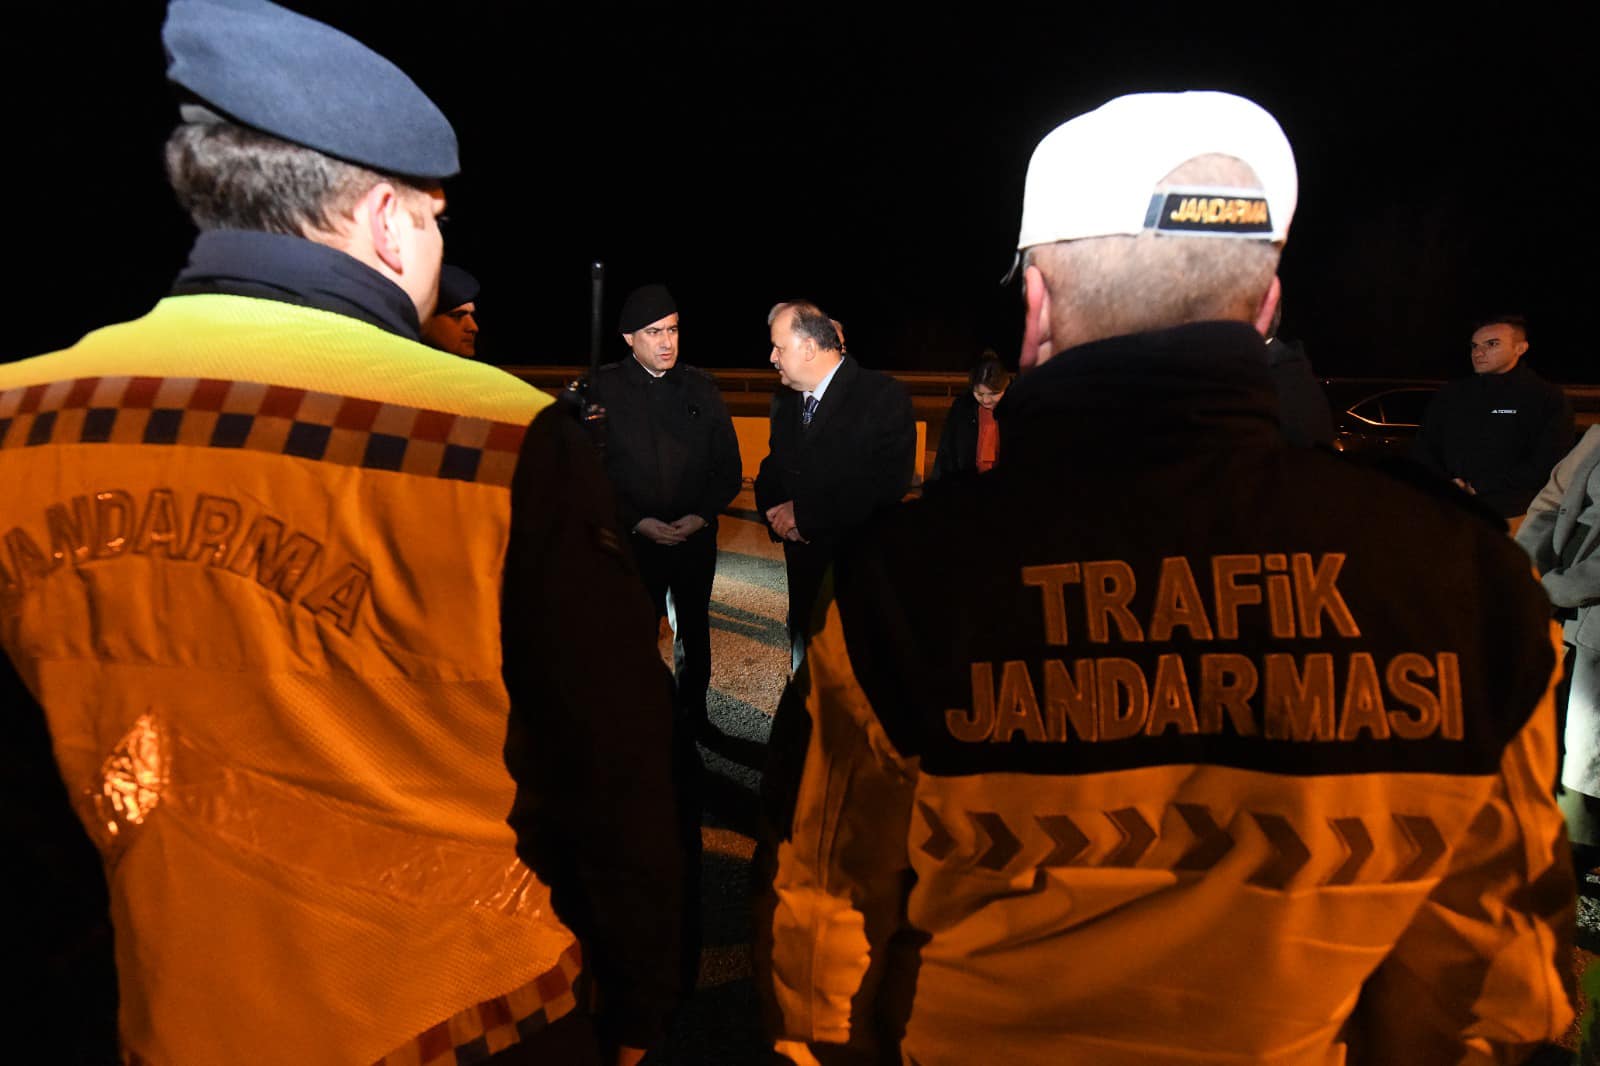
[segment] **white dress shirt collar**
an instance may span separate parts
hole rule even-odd
[[[815,396],[820,404],[829,385],[843,363],[845,359],[841,358],[814,389],[805,393],[804,396]]]

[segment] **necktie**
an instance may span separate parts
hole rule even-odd
[[[802,416],[802,422],[803,426],[809,426],[813,419],[814,414],[818,406],[819,402],[815,395],[809,395],[805,397]]]

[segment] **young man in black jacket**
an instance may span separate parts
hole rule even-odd
[[[1413,456],[1507,518],[1520,517],[1573,442],[1574,421],[1571,407],[1560,387],[1544,380],[1523,361],[1529,348],[1525,322],[1520,316],[1506,315],[1486,321],[1473,332],[1471,353],[1474,375],[1449,382],[1432,401],[1414,445]]]

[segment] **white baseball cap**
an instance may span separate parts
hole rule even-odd
[[[1027,171],[1018,248],[1088,238],[1149,232],[1184,237],[1225,237],[1277,241],[1285,239],[1297,200],[1298,178],[1290,144],[1274,117],[1253,101],[1220,91],[1122,95],[1055,128],[1036,147]],[[1187,161],[1206,154],[1230,155],[1249,165],[1260,183],[1257,188],[1186,185],[1162,187],[1162,179]]]

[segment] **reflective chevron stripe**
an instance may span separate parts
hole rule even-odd
[[[1038,815],[1035,820],[1055,844],[1055,848],[1040,861],[1041,866],[1060,866],[1073,865],[1090,847],[1091,841],[1070,818],[1064,815]]]
[[[931,834],[921,845],[923,851],[936,860],[943,860],[954,848],[956,842],[931,808],[925,803],[918,803]]]
[[[1353,883],[1366,861],[1373,853],[1374,847],[1371,837],[1360,818],[1348,817],[1329,820],[1330,824],[1345,847],[1347,859],[1325,883],[1331,885],[1343,885]]]
[[[1122,843],[1105,859],[1104,866],[1130,867],[1135,866],[1157,838],[1156,831],[1136,808],[1129,807],[1105,813],[1122,836]]]
[[[976,828],[986,835],[991,842],[990,846],[978,860],[977,865],[994,871],[1003,870],[1021,850],[1021,842],[1008,828],[999,815],[992,812],[968,812],[968,816]]]
[[[1311,853],[1287,819],[1279,815],[1250,812],[1274,849],[1274,854],[1256,870],[1248,880],[1250,884],[1280,890],[1285,889],[1292,878],[1310,861]]]
[[[1333,852],[1328,844],[1338,842],[1338,863],[1319,883],[1327,886],[1354,885],[1364,872],[1377,873],[1369,861],[1379,848],[1366,821],[1355,816],[1327,819],[1325,831],[1316,824],[1301,825],[1282,813],[1246,810],[1220,821],[1214,809],[1201,804],[1177,803],[1169,808],[1175,817],[1152,819],[1151,813],[1131,806],[1097,813],[1116,835],[1102,833],[1099,841],[1083,828],[1085,811],[1073,815],[1055,812],[1033,815],[1030,823],[1008,823],[1000,813],[985,810],[956,812],[971,825],[971,833],[962,838],[952,833],[944,815],[927,801],[916,802],[928,832],[916,848],[936,862],[1003,873],[1021,857],[1032,867],[1136,868],[1169,869],[1178,874],[1204,874],[1216,868],[1239,844],[1237,820],[1247,814],[1269,847],[1267,856],[1253,865],[1245,880],[1253,886],[1276,891],[1286,890],[1314,865],[1325,867]],[[1428,816],[1399,814],[1392,817],[1399,834],[1388,834],[1389,850],[1403,850],[1390,882],[1425,878],[1449,848],[1436,823]],[[1173,843],[1168,862],[1146,863],[1163,843]],[[1163,836],[1159,826],[1181,823],[1185,832]]]
[[[1196,843],[1179,858],[1173,869],[1186,872],[1203,872],[1210,869],[1230,851],[1234,844],[1233,837],[1218,825],[1205,806],[1194,804],[1174,804],[1175,809],[1197,839]]]
[[[1426,817],[1402,815],[1396,814],[1395,820],[1415,850],[1411,860],[1402,866],[1391,880],[1397,881],[1420,880],[1448,849],[1435,824]]]

